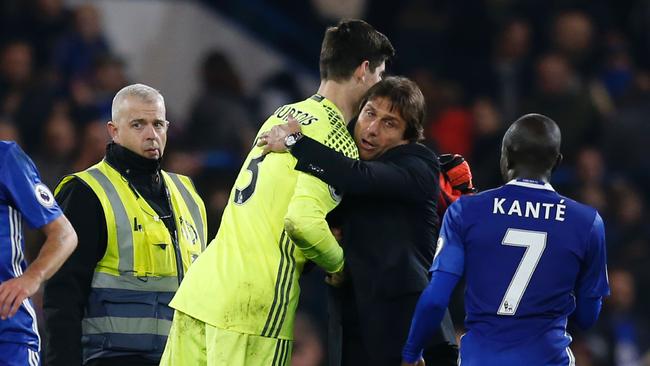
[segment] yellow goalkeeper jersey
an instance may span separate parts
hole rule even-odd
[[[233,187],[218,233],[207,248],[191,266],[170,305],[178,310],[213,326],[238,332],[282,339],[293,339],[293,323],[300,292],[298,280],[305,262],[308,258],[331,273],[343,267],[343,251],[329,230],[325,217],[340,201],[334,190],[325,183],[307,174],[293,170],[297,160],[289,153],[261,155],[261,148],[253,147],[246,159]],[[352,158],[358,158],[358,150],[339,109],[329,100],[319,95],[315,95],[303,101],[280,107],[261,127],[260,132],[269,131],[273,125],[285,123],[290,114],[301,123],[304,134]]]

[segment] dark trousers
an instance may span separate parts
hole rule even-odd
[[[371,365],[376,366],[395,366],[400,365],[401,361],[400,357],[381,359],[376,358],[372,351],[367,349],[364,344],[363,341],[358,324],[354,324],[346,323],[343,328],[342,347],[342,353],[341,366]]]
[[[103,358],[95,359],[91,360],[84,365],[87,366],[146,366],[159,365],[159,361],[154,361],[146,359],[142,357],[136,356],[119,356],[117,357]]]
[[[342,359],[341,366],[355,366],[362,365],[385,366],[396,366],[401,364],[401,354],[394,357],[378,358],[373,354],[373,350],[369,350],[364,346],[360,332],[358,327],[351,327],[347,324],[343,328],[342,351]],[[424,351],[423,356],[427,365],[444,366],[457,366],[458,350],[456,346],[448,344],[438,344],[427,347]]]
[[[353,294],[345,289],[342,291],[330,291],[330,316],[336,314],[335,319],[330,318],[330,331],[332,331],[332,321],[339,322],[340,326],[336,339],[330,339],[340,345],[339,355],[330,352],[330,358],[341,357],[340,366],[372,365],[377,366],[395,366],[401,364],[401,351],[389,354],[380,350],[368,349],[363,339],[362,330]],[[444,366],[457,366],[458,350],[457,346],[445,342],[443,343],[427,344],[424,350],[423,356],[427,365]],[[453,326],[449,317],[448,326],[453,332]],[[330,360],[330,365],[339,365],[335,360]],[[330,344],[330,351],[333,349]]]

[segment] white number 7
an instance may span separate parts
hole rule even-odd
[[[512,279],[500,305],[497,314],[513,316],[516,312],[519,304],[528,285],[534,271],[545,249],[547,234],[546,232],[529,231],[509,228],[502,241],[502,245],[522,247],[526,247],[526,250]]]

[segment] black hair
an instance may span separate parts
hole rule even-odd
[[[370,70],[374,71],[381,63],[389,60],[395,53],[394,47],[385,35],[377,31],[369,24],[362,20],[342,20],[336,26],[330,27],[326,30],[321,49],[319,66],[321,80],[333,80],[342,81],[351,77],[357,67],[364,61],[369,61]]]
[[[403,137],[411,142],[416,142],[423,139],[423,123],[425,115],[425,102],[424,97],[420,89],[416,83],[405,77],[387,77],[370,88],[363,97],[359,108],[363,108],[367,102],[379,97],[386,97],[390,102],[391,108],[391,112],[397,110],[406,123],[406,129]]]

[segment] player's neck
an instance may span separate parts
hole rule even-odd
[[[540,181],[546,183],[550,182],[550,174],[536,172],[530,171],[517,171],[512,175],[512,179],[520,179]]]
[[[356,105],[357,97],[354,93],[346,84],[346,82],[341,83],[333,80],[322,80],[318,90],[318,94],[326,98],[336,105],[342,113],[347,124],[356,114],[357,107]]]

